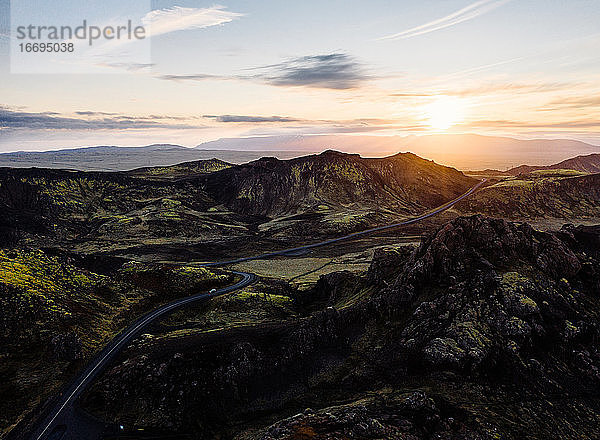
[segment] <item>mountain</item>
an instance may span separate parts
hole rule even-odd
[[[167,432],[186,438],[223,438],[273,440],[358,438],[363,439],[565,439],[596,438],[600,436],[597,395],[600,391],[599,315],[600,229],[570,226],[554,233],[539,232],[526,224],[476,216],[458,218],[429,233],[419,246],[377,251],[367,273],[331,272],[306,292],[266,281],[244,293],[219,298],[176,323],[164,322],[152,336],[141,338],[97,381],[83,400],[84,408],[105,420],[143,428],[147,436]]]
[[[70,169],[86,171],[124,171],[144,167],[170,166],[188,161],[205,160],[216,158],[231,163],[242,163],[257,159],[265,155],[265,151],[239,151],[199,150],[176,145],[158,144],[140,147],[101,146],[38,152],[28,152],[24,151],[0,154],[0,167],[17,167],[21,168],[32,167],[62,169]],[[267,154],[285,158],[295,157],[303,154],[295,151],[272,151]]]
[[[410,153],[400,153],[390,157],[375,159],[363,158],[356,154],[347,154],[334,151],[327,151],[317,155],[311,155],[284,161],[273,158],[265,158],[243,165],[228,168],[203,176],[200,181],[210,196],[235,212],[273,217],[312,210],[342,209],[351,210],[376,209],[408,212],[440,205],[460,195],[477,182],[454,169],[439,165]]]
[[[538,166],[522,165],[511,169],[505,172],[507,175],[515,175],[527,173],[538,170],[547,170],[560,169],[573,170],[590,173],[600,173],[600,154],[595,153],[593,154],[579,156],[562,161],[558,163],[546,166]]]

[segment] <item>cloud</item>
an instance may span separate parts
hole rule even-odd
[[[492,82],[469,88],[443,92],[445,94],[460,96],[474,96],[495,94],[504,93],[526,93],[530,94],[535,93],[544,93],[568,90],[572,90],[581,83],[559,82],[520,83],[512,82]]]
[[[232,21],[244,15],[244,14],[228,11],[224,6],[217,5],[207,8],[189,8],[176,6],[169,8],[151,11],[142,18],[142,23],[150,29],[149,36],[155,36],[177,31],[191,29],[197,29],[221,25]]]
[[[54,112],[30,112],[18,111],[4,107],[0,107],[0,129],[58,130],[87,130],[116,129],[120,130],[135,129],[162,128],[183,129],[204,128],[198,125],[180,123],[176,124],[161,122],[161,120],[180,119],[176,117],[165,116],[153,117],[118,115],[110,113],[87,111],[81,111],[74,113],[78,116],[89,116],[85,118],[60,116]]]
[[[358,87],[370,77],[364,71],[363,66],[348,55],[343,53],[333,53],[325,55],[306,56],[292,59],[282,63],[261,67],[256,70],[264,71],[257,76],[273,86],[299,86],[334,89],[350,89]]]
[[[83,116],[101,116],[116,115],[116,113],[105,112],[87,111],[76,111],[75,114]]]
[[[306,56],[292,59],[280,63],[248,69],[257,73],[241,75],[218,75],[201,73],[191,74],[167,74],[156,76],[160,79],[175,81],[235,80],[260,82],[275,86],[286,87],[306,87],[341,90],[357,88],[372,77],[365,72],[363,65],[347,54],[341,53],[331,53],[333,54]]]
[[[422,25],[411,28],[404,31],[379,38],[378,40],[391,40],[411,38],[420,35],[426,34],[438,30],[453,26],[466,21],[474,19],[503,5],[512,0],[481,0],[473,3],[444,17],[431,21]]]
[[[391,119],[371,118],[364,118],[345,120],[316,120],[278,116],[259,116],[237,115],[204,115],[203,118],[212,119],[218,122],[227,123],[234,123],[259,124],[266,123],[277,124],[281,123],[291,129],[310,129],[319,131],[347,133],[348,132],[362,132],[396,129],[414,128],[414,125],[398,125],[398,120]],[[282,127],[283,125],[277,125],[277,127]]]
[[[231,79],[235,79],[235,77],[231,76],[230,77],[217,75],[207,74],[165,74],[156,76],[156,78],[173,81],[201,81],[214,79],[217,80],[221,79],[224,80]]]
[[[482,120],[472,121],[464,125],[471,127],[500,128],[523,129],[579,129],[600,128],[600,121],[592,119],[587,119],[585,120],[569,120],[556,122],[540,123],[525,122],[508,120]]]
[[[494,81],[490,82],[485,82],[471,87],[450,89],[441,87],[421,92],[419,91],[404,91],[387,94],[387,96],[394,98],[423,98],[445,96],[470,97],[476,97],[506,94],[542,94],[560,91],[572,91],[581,86],[585,86],[585,83],[571,82],[509,82]],[[600,98],[595,99],[589,98],[587,99],[559,100],[550,102],[549,105],[557,105],[572,102],[571,106],[586,105],[600,102]]]
[[[204,115],[203,118],[213,119],[219,122],[225,122],[223,123],[234,122],[256,123],[271,122],[296,122],[300,121],[299,119],[287,117],[277,116],[255,116],[233,115]]]
[[[207,8],[190,8],[175,6],[170,8],[153,10],[140,18],[146,30],[145,37],[153,37],[177,31],[206,28],[225,24],[243,16],[243,14],[227,11],[225,7],[217,5]],[[94,69],[98,67],[122,70],[132,73],[145,73],[150,71],[156,64],[146,61],[150,55],[145,56],[145,51],[139,49],[140,41],[133,39],[110,39],[96,44],[92,47],[85,47],[79,55],[77,63],[81,65],[91,65]],[[137,41],[137,45],[133,44]]]
[[[550,111],[559,110],[567,108],[574,108],[578,109],[589,108],[593,108],[600,107],[600,95],[593,96],[584,96],[555,99],[539,110],[546,111]]]
[[[155,66],[155,63],[141,63],[119,62],[103,62],[95,64],[98,66],[113,68],[117,69],[124,70],[131,72],[135,72],[148,70]],[[108,53],[103,55],[108,56]]]

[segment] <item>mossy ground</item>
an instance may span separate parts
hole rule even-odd
[[[597,189],[600,176],[572,170],[541,170],[522,175],[507,177],[494,184],[484,187],[472,196],[456,205],[457,209],[462,212],[480,213],[512,219],[534,219],[539,218],[582,219],[600,216],[600,199]]]
[[[137,316],[169,300],[202,290],[225,285],[233,281],[233,276],[195,267],[173,267],[130,263],[110,276],[98,274],[77,266],[67,257],[54,256],[39,250],[15,249],[0,249],[0,324],[2,329],[0,355],[0,393],[3,397],[0,403],[0,432],[5,432],[40,403],[53,394],[105,344]],[[69,337],[79,342],[72,358],[61,357],[53,346],[53,339],[58,336]]]

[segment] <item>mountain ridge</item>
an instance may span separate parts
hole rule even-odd
[[[230,167],[199,178],[210,196],[238,212],[273,216],[298,212],[301,207],[314,208],[324,204],[328,206],[342,206],[359,202],[362,207],[408,210],[421,206],[430,207],[436,206],[456,197],[475,184],[476,180],[468,177],[456,169],[440,165],[411,153],[401,153],[383,158],[364,158],[359,155],[329,150],[322,153],[283,161],[275,158],[265,158],[235,167]]]

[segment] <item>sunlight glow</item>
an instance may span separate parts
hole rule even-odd
[[[449,96],[439,96],[432,102],[425,106],[425,116],[427,120],[427,124],[434,130],[445,130],[458,123],[464,120],[466,108],[466,104],[463,99]]]

